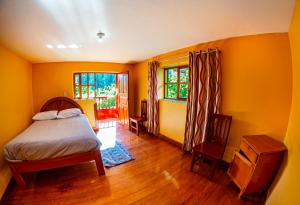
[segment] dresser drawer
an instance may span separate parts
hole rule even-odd
[[[248,144],[243,141],[242,140],[240,147],[240,148],[246,156],[252,163],[256,163],[258,155],[257,154]]]
[[[249,179],[250,179],[253,168],[253,165],[250,163],[251,162],[239,153],[237,151],[234,156],[233,160],[228,171],[229,176],[232,178],[234,182],[238,185],[240,189],[244,189],[248,183]]]

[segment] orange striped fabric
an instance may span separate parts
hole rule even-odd
[[[189,75],[189,79],[186,120],[185,129],[184,143],[183,148],[186,151],[191,151],[194,146],[204,141],[206,136],[208,120],[210,115],[214,113],[219,113],[220,110],[221,94],[220,90],[221,84],[220,51],[217,49],[210,49],[207,51],[194,52],[189,54],[189,66],[190,70]]]
[[[148,64],[148,99],[147,106],[148,128],[148,132],[152,134],[157,135],[159,134],[159,113],[158,94],[158,86],[157,75],[157,71],[159,67],[159,63],[157,61],[153,61]]]

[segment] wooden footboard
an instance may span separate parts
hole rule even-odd
[[[100,175],[105,175],[105,172],[101,157],[101,154],[99,150],[94,150],[96,151],[91,151],[83,153],[75,154],[57,158],[40,160],[27,161],[17,162],[8,162],[9,166],[14,177],[17,183],[20,187],[25,188],[26,184],[21,174],[23,173],[44,170],[74,165],[84,162],[91,161],[95,161],[99,176]]]

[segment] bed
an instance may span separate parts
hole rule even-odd
[[[26,184],[22,176],[22,173],[30,172],[68,166],[89,161],[95,161],[97,169],[99,175],[105,175],[105,171],[102,162],[100,150],[101,143],[97,138],[85,115],[83,114],[75,117],[63,119],[39,121],[35,121],[25,130],[4,146],[4,156],[18,185],[24,188]],[[62,97],[56,97],[46,102],[41,109],[41,112],[45,111],[56,110],[60,111],[65,109],[74,108],[79,108],[83,112],[81,106],[70,98]]]

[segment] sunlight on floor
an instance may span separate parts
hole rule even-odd
[[[97,137],[101,142],[102,144],[100,149],[103,150],[107,149],[108,148],[114,147],[116,142],[116,128],[117,120],[104,120],[100,122],[99,121],[99,125],[100,129],[97,135]]]
[[[165,177],[166,181],[167,181],[173,184],[173,186],[177,189],[181,188],[180,187],[178,182],[175,177],[173,177],[167,170],[163,170],[165,171],[162,171],[162,173]]]

